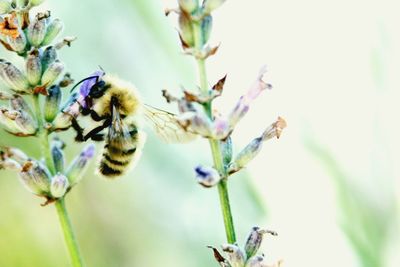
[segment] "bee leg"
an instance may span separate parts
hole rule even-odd
[[[90,110],[90,115],[93,120],[98,122],[99,121],[105,120],[106,118],[106,117],[98,115],[94,110]]]
[[[81,142],[85,141],[83,135],[83,129],[79,124],[75,118],[73,118],[71,122],[71,124],[72,128],[76,131],[77,135],[76,135],[75,139],[77,142]]]
[[[108,127],[111,125],[111,119],[106,119],[102,125],[97,127],[93,129],[83,137],[83,140],[86,141],[89,139],[96,141],[97,138],[99,138],[99,132]]]
[[[96,134],[90,137],[92,139],[90,140],[97,141],[104,141],[105,137],[104,139],[104,134]]]

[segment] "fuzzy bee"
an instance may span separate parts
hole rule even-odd
[[[75,118],[72,122],[72,127],[77,133],[75,140],[84,142],[90,139],[96,141],[100,141],[104,140],[105,142],[98,169],[99,173],[107,177],[114,177],[119,176],[125,173],[129,167],[136,163],[141,154],[141,150],[145,142],[146,136],[139,125],[140,118],[146,118],[154,127],[159,136],[167,142],[184,142],[193,139],[194,135],[184,131],[177,121],[174,114],[151,107],[142,103],[138,93],[133,85],[114,76],[99,71],[78,83],[74,88],[81,83],[79,91],[80,99],[78,100],[81,110],[80,115],[85,116],[90,116],[91,119],[101,124],[86,133]],[[107,133],[103,134],[104,129]]]

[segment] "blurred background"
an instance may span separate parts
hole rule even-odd
[[[221,43],[218,53],[207,62],[210,85],[228,73],[224,94],[215,104],[219,111],[227,112],[253,81],[262,65],[268,65],[267,81],[275,87],[257,99],[233,136],[236,152],[261,133],[279,115],[287,119],[288,125],[280,139],[267,142],[263,150],[243,173],[232,176],[229,183],[235,224],[239,242],[243,243],[251,227],[256,225],[277,231],[280,236],[266,238],[262,247],[269,261],[284,260],[284,266],[333,267],[342,266],[387,267],[400,266],[399,215],[400,158],[399,93],[400,46],[398,2],[386,0],[337,0],[269,1],[263,0],[241,1],[228,0],[215,14],[211,43]],[[149,130],[143,156],[135,169],[125,177],[111,182],[95,176],[93,163],[84,180],[67,196],[67,205],[87,266],[106,267],[151,266],[192,267],[217,266],[207,245],[218,246],[226,241],[216,189],[204,189],[195,183],[193,171],[195,164],[211,164],[208,146],[204,140],[184,145],[164,144]],[[48,0],[43,7],[65,22],[64,35],[75,35],[79,39],[69,48],[63,49],[60,54],[76,81],[86,77],[100,66],[109,72],[136,83],[146,103],[174,112],[176,107],[167,105],[159,92],[165,87],[178,94],[180,85],[193,89],[197,85],[195,65],[189,57],[183,55],[178,43],[175,16],[164,17],[164,7],[175,7],[175,1],[122,0],[118,1],[75,0],[63,1]],[[15,174],[1,171],[0,178],[0,267],[70,266],[54,206],[41,207],[42,200],[32,195],[21,186]],[[16,139],[2,132],[0,144],[28,148],[31,156],[39,157],[40,152],[34,139]],[[79,145],[74,143],[71,134],[66,132],[68,160],[79,152]],[[18,64],[18,59],[3,50],[0,55]]]

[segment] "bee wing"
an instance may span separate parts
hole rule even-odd
[[[183,143],[192,141],[196,138],[196,134],[189,132],[182,128],[176,118],[175,114],[162,110],[148,105],[144,105],[144,114],[147,122],[149,122],[153,127],[155,131],[160,138],[166,142],[171,143]]]

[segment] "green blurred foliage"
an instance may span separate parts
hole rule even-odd
[[[192,167],[201,162],[210,162],[207,144],[203,141],[183,146],[162,144],[150,131],[143,155],[137,167],[128,176],[110,182],[95,175],[95,162],[91,166],[86,177],[67,197],[67,206],[87,266],[161,266],[187,267],[214,266],[215,262],[207,246],[225,243],[225,238],[216,189],[204,190],[194,182]],[[195,86],[194,66],[190,59],[183,56],[178,45],[178,38],[170,20],[164,17],[162,5],[157,1],[111,1],[79,0],[63,1],[48,0],[44,7],[51,10],[53,16],[62,19],[65,25],[64,35],[73,35],[79,37],[70,48],[62,49],[60,56],[76,81],[86,77],[100,66],[110,73],[117,73],[120,77],[134,82],[143,96],[144,101],[155,106],[171,110],[161,97],[161,88],[168,88],[177,91],[180,85]],[[53,205],[45,207],[39,206],[45,201],[30,194],[22,187],[14,173],[0,172],[0,267],[48,266],[67,267],[69,262]],[[254,205],[250,192],[254,190],[243,175],[232,179],[233,211],[237,216],[237,229],[240,240],[244,239],[248,230],[263,217],[262,205]],[[16,138],[1,131],[1,144],[23,148],[32,157],[40,158],[40,150],[35,138]],[[75,143],[71,132],[59,134],[67,143],[67,157],[70,161],[79,151],[81,145]],[[2,49],[0,55],[18,64],[18,59]],[[96,147],[101,150],[101,143]]]

